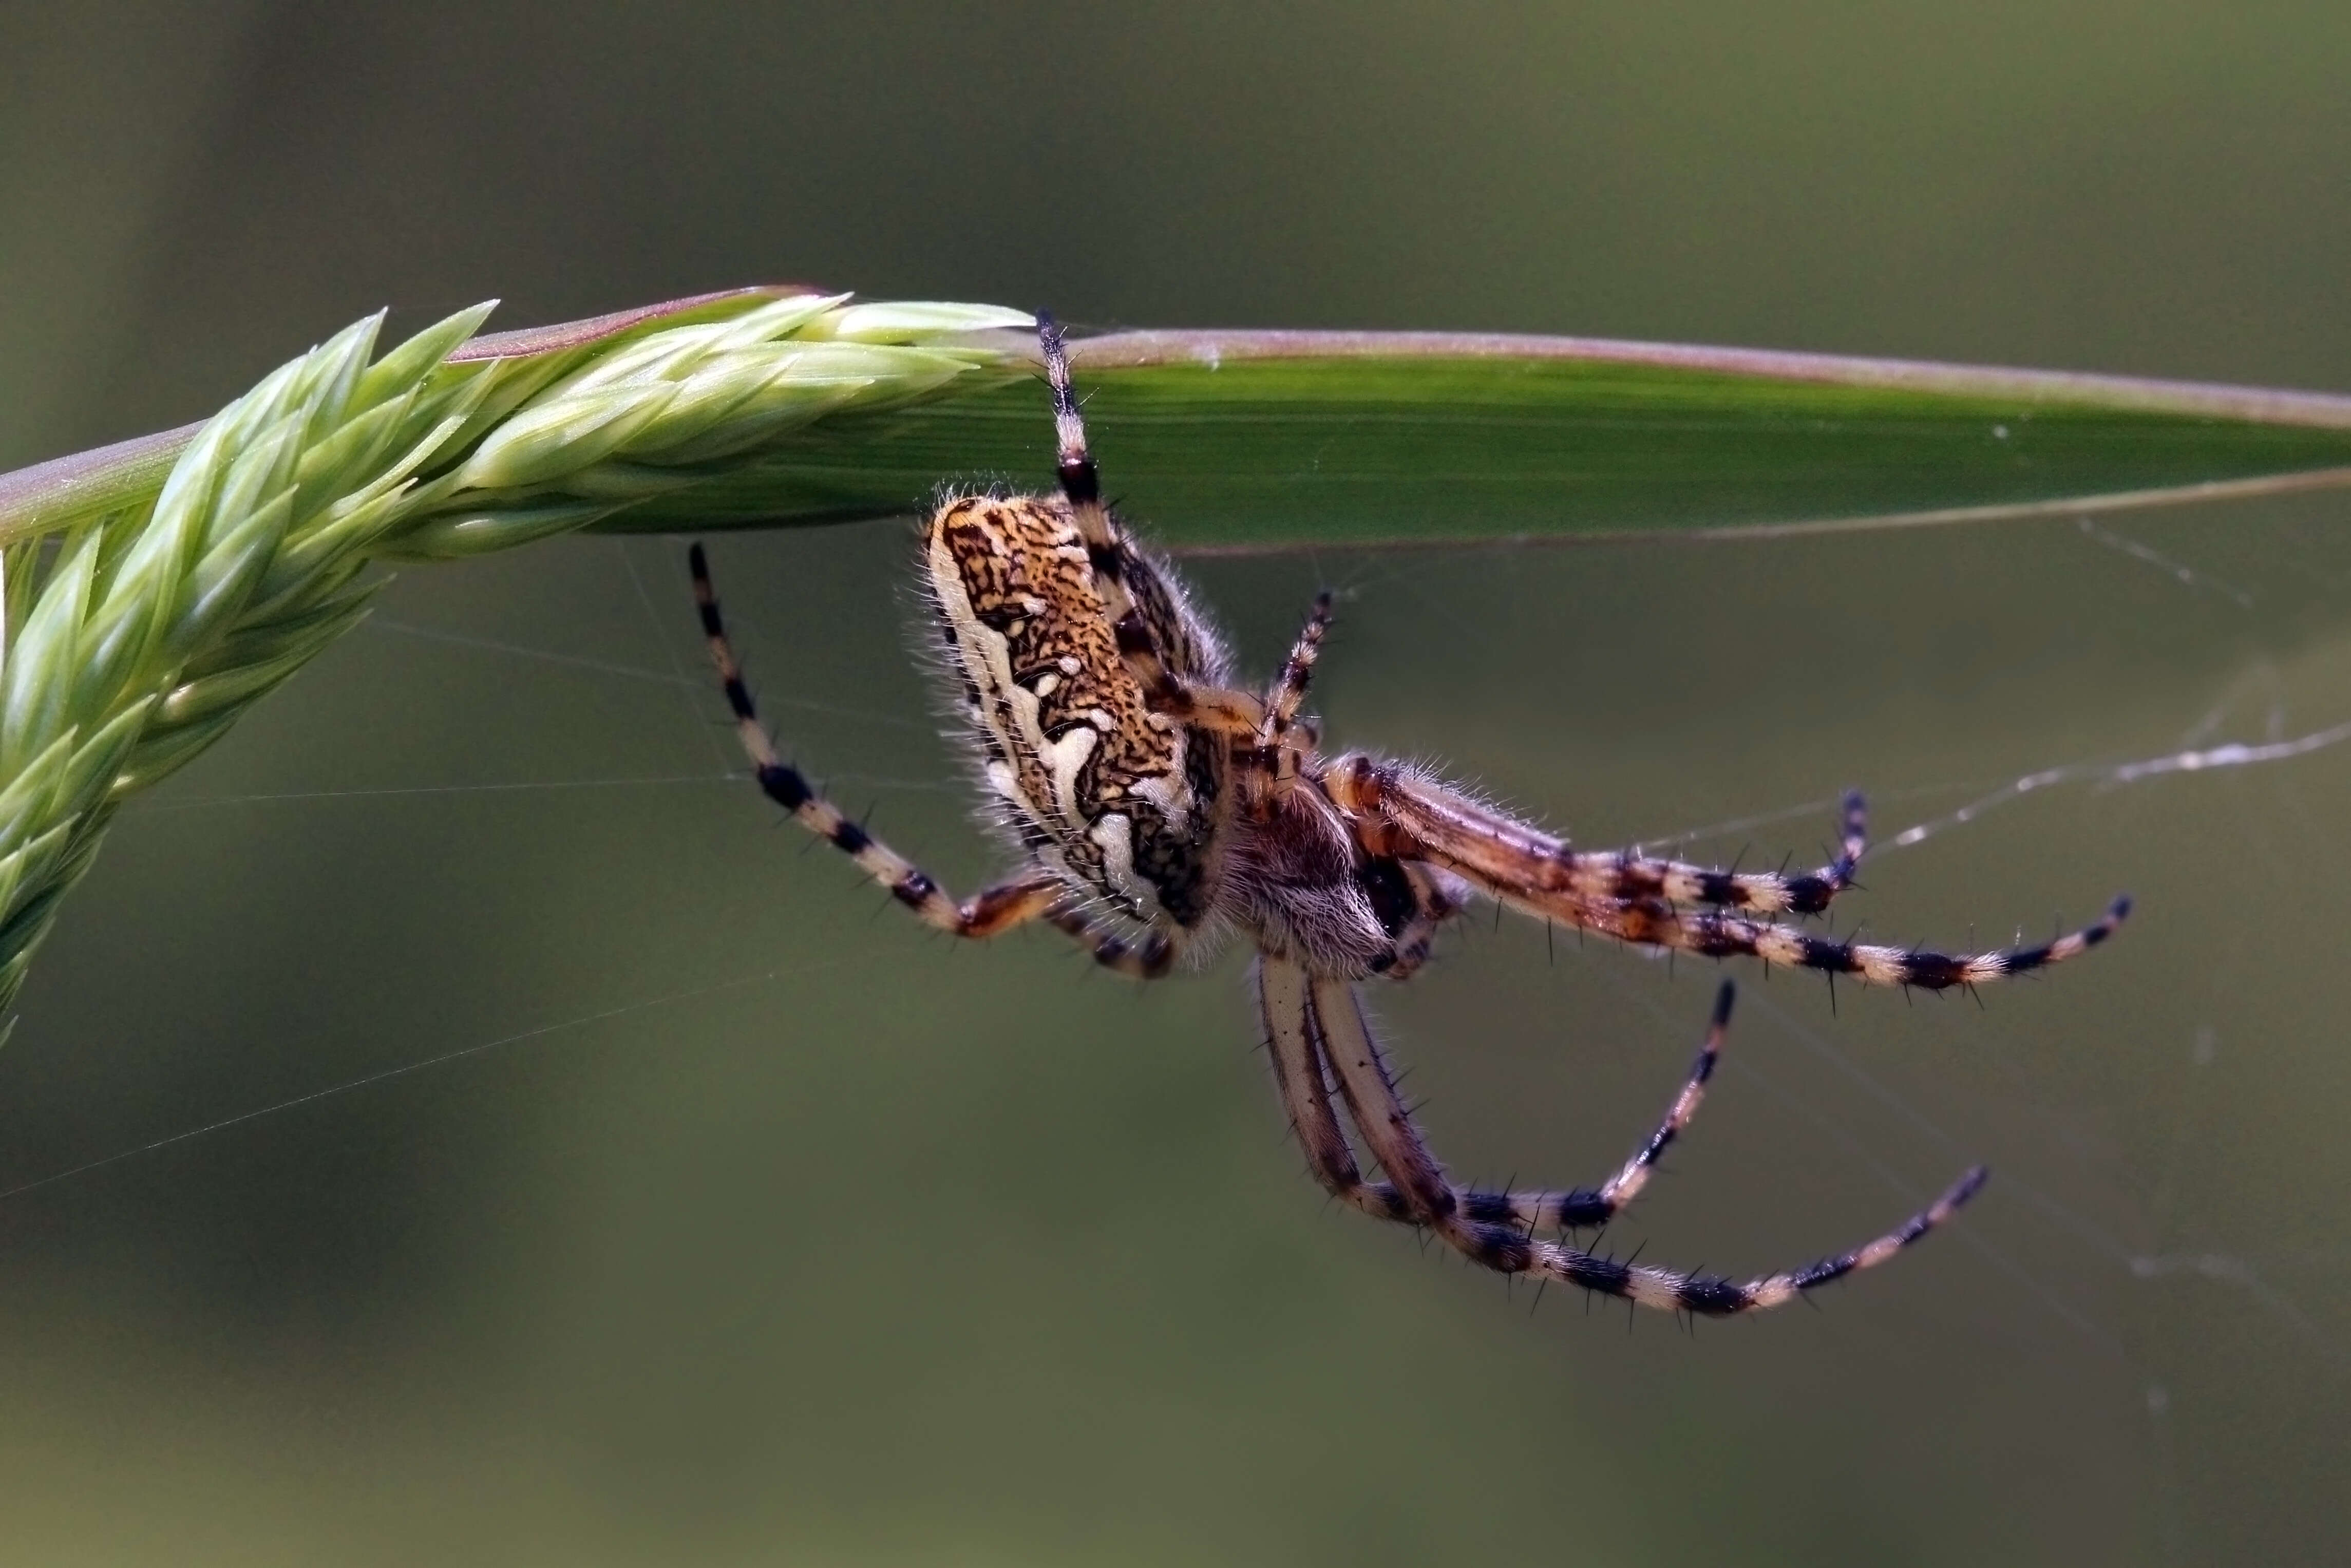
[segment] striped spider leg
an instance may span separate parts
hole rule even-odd
[[[1732,987],[1725,982],[1698,1061],[1663,1122],[1616,1176],[1600,1188],[1561,1193],[1477,1193],[1450,1184],[1400,1100],[1352,984],[1341,977],[1317,975],[1288,955],[1268,953],[1259,962],[1259,994],[1279,1092],[1315,1176],[1332,1195],[1370,1215],[1430,1230],[1469,1260],[1501,1273],[1554,1280],[1650,1308],[1722,1317],[1780,1306],[1811,1290],[1886,1261],[1948,1219],[1980,1188],[1987,1173],[1972,1167],[1925,1210],[1864,1245],[1812,1263],[1740,1281],[1719,1275],[1623,1262],[1535,1237],[1535,1230],[1601,1224],[1638,1194],[1657,1157],[1695,1113],[1731,1009]],[[1365,1181],[1331,1099],[1333,1082],[1348,1115],[1387,1180]]]
[[[1035,867],[957,903],[927,874],[848,818],[816,790],[797,768],[783,761],[758,714],[726,632],[703,547],[697,542],[689,552],[689,565],[703,631],[735,720],[736,728],[761,790],[809,831],[851,856],[860,869],[926,925],[955,936],[983,940],[1032,921],[1044,920],[1090,949],[1097,963],[1143,979],[1165,975],[1174,957],[1173,944],[1154,935],[1138,944],[1096,928],[1066,879]]]
[[[2131,900],[2118,895],[2096,922],[2048,941],[1985,953],[1953,955],[1930,950],[1855,943],[1801,932],[1741,911],[1803,913],[1821,908],[1848,883],[1860,852],[1861,798],[1847,796],[1844,852],[1823,871],[1798,878],[1706,872],[1625,856],[1578,853],[1547,834],[1491,810],[1414,770],[1357,754],[1327,767],[1322,781],[1375,852],[1441,866],[1520,911],[1634,944],[1713,956],[1752,956],[1772,964],[1846,976],[1865,985],[1941,989],[1974,986],[2033,971],[2074,957],[2106,940],[2130,914]],[[1686,913],[1683,901],[1716,906]]]
[[[1259,1002],[1280,1096],[1318,1176],[1335,1196],[1376,1218],[1414,1224],[1416,1211],[1412,1197],[1392,1182],[1363,1180],[1330,1110],[1326,1033],[1322,1029],[1303,975],[1259,968]],[[1712,1017],[1695,1061],[1663,1118],[1619,1170],[1598,1188],[1489,1191],[1455,1186],[1450,1197],[1467,1222],[1513,1226],[1526,1233],[1585,1229],[1604,1226],[1644,1190],[1657,1161],[1694,1118],[1719,1060],[1735,996],[1735,985],[1726,979],[1719,988]]]
[[[1100,482],[1073,388],[1061,330],[1050,316],[1040,317],[1040,342],[1055,417],[1057,476],[1062,515],[1083,548],[1095,599],[1094,613],[1109,622],[1118,656],[1141,688],[1147,710],[1165,720],[1200,727],[1213,734],[1240,737],[1287,727],[1287,716],[1278,723],[1265,700],[1220,682],[1225,658],[1204,622],[1192,612],[1166,569],[1139,553],[1101,498]],[[1302,697],[1304,676],[1301,670],[1297,692]]]
[[[1318,727],[1300,715],[1321,646],[1333,617],[1333,597],[1328,591],[1317,594],[1306,621],[1264,703],[1264,716],[1257,730],[1247,777],[1251,784],[1249,809],[1255,821],[1268,820],[1267,797],[1285,792],[1296,784],[1301,761],[1311,753],[1320,737]]]

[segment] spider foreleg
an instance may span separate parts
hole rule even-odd
[[[1322,771],[1322,785],[1373,852],[1447,867],[1500,900],[1539,918],[1556,918],[1633,944],[1716,957],[1736,955],[1851,977],[1865,985],[1941,989],[2014,977],[2074,957],[2109,937],[2131,912],[2128,895],[2116,896],[2099,921],[2047,942],[1983,953],[1956,955],[1818,936],[1721,906],[1749,898],[1748,911],[1811,912],[1847,883],[1861,841],[1861,801],[1849,797],[1844,854],[1822,872],[1793,879],[1773,873],[1701,873],[1671,862],[1599,857],[1615,867],[1590,874],[1589,857],[1404,768],[1357,755],[1340,759]],[[1605,888],[1647,885],[1659,867],[1665,873],[1656,890],[1623,895]],[[1721,881],[1681,887],[1682,873]],[[1678,902],[1717,905],[1686,912]]]
[[[1563,894],[1588,899],[1649,898],[1735,908],[1752,914],[1818,914],[1850,885],[1866,845],[1866,807],[1858,791],[1844,797],[1839,846],[1835,856],[1817,870],[1792,876],[1782,872],[1740,873],[1656,858],[1630,850],[1583,851],[1408,768],[1357,755],[1341,758],[1322,770],[1322,786],[1350,815],[1384,826],[1397,846],[1384,852],[1422,856],[1450,866],[1499,894]]]
[[[1256,738],[1255,773],[1268,791],[1278,794],[1294,786],[1302,758],[1320,739],[1311,722],[1301,722],[1299,716],[1323,640],[1332,617],[1332,596],[1328,591],[1319,593],[1280,672],[1264,701],[1264,716]]]
[[[1749,955],[1770,964],[1813,970],[1876,987],[1913,987],[1932,991],[1978,986],[2033,972],[2077,956],[2106,940],[2126,919],[2133,906],[2127,894],[2116,897],[2099,920],[2045,943],[1973,954],[1948,954],[1926,948],[1865,944],[1820,936],[1719,910],[1679,911],[1656,899],[1609,901],[1503,893],[1500,896],[1531,915],[1564,919],[1626,943],[1717,957]]]
[[[1168,651],[1154,623],[1155,613],[1164,619],[1165,605],[1133,581],[1138,559],[1102,499],[1098,475],[1072,386],[1063,333],[1050,315],[1039,315],[1039,338],[1053,405],[1057,443],[1056,472],[1062,496],[1087,553],[1090,567],[1120,653],[1139,682],[1152,711],[1176,721],[1238,736],[1256,734],[1265,718],[1262,704],[1252,695],[1194,684],[1169,668]]]

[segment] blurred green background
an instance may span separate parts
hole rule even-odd
[[[2141,915],[2091,962],[1970,1002],[1748,982],[1717,1094],[1614,1247],[1746,1273],[1870,1235],[1977,1156],[1996,1179],[1950,1234],[1800,1311],[1685,1331],[1498,1283],[1323,1203],[1282,1139],[1237,958],[1139,996],[1038,936],[966,951],[925,937],[742,785],[689,628],[677,541],[600,538],[403,578],[364,629],[121,823],[41,959],[0,1073],[0,1560],[50,1563],[2143,1563],[2336,1561],[2351,1515],[2345,925],[2351,920],[2351,744],[2253,768],[2051,786],[1872,859],[1850,912],[1877,936],[1993,942],[2134,888]],[[516,326],[760,278],[1050,308],[1082,324],[1494,328],[1669,338],[2351,389],[2351,13],[2337,5],[975,6],[279,5],[0,9],[0,465],[201,417],[283,358],[381,303],[402,329],[492,294]],[[1318,585],[1346,592],[1319,693],[1332,738],[1437,758],[1588,841],[1676,840],[1704,857],[1813,855],[1844,783],[1872,788],[1883,832],[1937,821],[2034,769],[2290,739],[2351,719],[2351,501],[2321,496],[2192,512],[1855,538],[1202,562],[1194,575],[1254,668],[1270,667]],[[1624,1156],[1687,1065],[1712,977],[1479,923],[1421,980],[1377,995],[1440,1149],[1465,1176],[1591,1181]],[[991,870],[906,647],[907,530],[891,525],[722,540],[716,559],[768,709],[803,762],[957,887]],[[195,1136],[179,1135],[376,1073],[393,1077]]]

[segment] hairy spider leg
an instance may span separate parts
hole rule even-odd
[[[762,790],[811,832],[849,855],[863,872],[927,925],[959,937],[981,940],[1041,919],[1089,948],[1097,963],[1138,978],[1157,977],[1171,967],[1175,950],[1171,941],[1155,932],[1137,944],[1098,930],[1084,917],[1082,898],[1062,879],[1042,867],[987,888],[958,904],[924,872],[872,836],[820,795],[798,769],[781,760],[757,711],[727,638],[703,548],[698,542],[690,549],[689,561],[699,617],[745,751]]]
[[[1184,679],[1168,667],[1165,652],[1134,592],[1133,548],[1102,501],[1099,478],[1073,390],[1062,330],[1049,314],[1039,315],[1040,345],[1051,393],[1057,440],[1056,474],[1061,491],[1081,538],[1120,652],[1143,687],[1152,709],[1175,719],[1228,735],[1256,736],[1266,718],[1262,703],[1252,694],[1208,686]]]
[[[1452,1196],[1464,1218],[1475,1223],[1512,1225],[1523,1231],[1590,1229],[1605,1224],[1640,1195],[1660,1156],[1694,1118],[1719,1055],[1736,989],[1727,979],[1719,989],[1712,1018],[1696,1061],[1662,1120],[1617,1173],[1598,1188],[1492,1191],[1453,1186]],[[1353,1206],[1382,1218],[1411,1223],[1415,1216],[1409,1200],[1390,1182],[1365,1182],[1353,1199]],[[1284,1102],[1295,1124],[1304,1127],[1285,1090]]]
[[[1752,956],[1769,963],[1846,976],[1866,985],[1936,989],[1976,986],[2034,971],[2076,956],[2107,939],[2131,913],[2129,895],[2118,895],[2097,921],[2049,942],[1972,955],[1842,941],[1719,909],[1683,912],[1666,895],[1619,896],[1582,891],[1562,869],[1551,839],[1404,770],[1359,757],[1343,759],[1325,772],[1326,787],[1353,814],[1372,852],[1427,860],[1462,875],[1499,900],[1525,912],[1635,944],[1711,956]]]
[[[1410,1212],[1390,1186],[1386,1193],[1375,1192],[1363,1178],[1349,1141],[1333,1111],[1319,1043],[1314,1037],[1309,977],[1304,967],[1287,955],[1262,951],[1257,965],[1257,982],[1269,1055],[1274,1070],[1277,1091],[1294,1134],[1318,1181],[1334,1197],[1380,1218],[1407,1218]]]
[[[2131,899],[2118,895],[2098,920],[2048,942],[1975,954],[1945,954],[1932,949],[1844,942],[1719,911],[1683,913],[1658,900],[1597,902],[1560,895],[1533,897],[1504,893],[1504,900],[1532,913],[1565,921],[1630,944],[1665,948],[1711,957],[1750,956],[1773,964],[1848,977],[1864,985],[1941,990],[1954,987],[1973,987],[2019,976],[2077,956],[2108,939],[2130,915]]]
[[[1318,1178],[1333,1194],[1375,1215],[1429,1228],[1469,1260],[1505,1274],[1531,1274],[1660,1310],[1720,1316],[1777,1307],[1837,1278],[1883,1263],[1948,1219],[1981,1187],[1987,1173],[1973,1167],[1927,1208],[1869,1243],[1804,1266],[1740,1281],[1722,1276],[1625,1263],[1528,1236],[1516,1221],[1498,1223],[1473,1218],[1429,1152],[1399,1101],[1351,985],[1342,977],[1312,976],[1287,956],[1271,955],[1260,962],[1260,991],[1280,1092]],[[1332,1078],[1364,1143],[1390,1177],[1405,1212],[1394,1214],[1362,1177],[1328,1096]]]
[[[1268,697],[1260,737],[1263,744],[1272,747],[1286,739],[1306,695],[1323,640],[1333,619],[1333,597],[1327,590],[1318,594]]]
[[[1088,446],[1085,430],[1073,391],[1061,329],[1050,315],[1040,313],[1038,319],[1040,343],[1051,395],[1057,442],[1056,471],[1061,491],[1070,506],[1072,519],[1090,549],[1110,550],[1119,544],[1100,494],[1099,474]]]
[[[1603,1226],[1641,1195],[1662,1155],[1685,1131],[1703,1102],[1706,1089],[1719,1060],[1735,999],[1736,986],[1727,978],[1719,988],[1709,1023],[1693,1064],[1663,1118],[1623,1166],[1599,1187],[1555,1191],[1471,1191],[1464,1197],[1464,1212],[1471,1221],[1513,1224],[1525,1230],[1573,1230]]]
[[[1588,900],[1650,898],[1732,907],[1756,914],[1818,914],[1852,885],[1855,868],[1866,847],[1866,807],[1860,792],[1847,792],[1842,803],[1839,853],[1819,869],[1796,876],[1767,872],[1738,873],[1645,856],[1631,850],[1576,852],[1564,841],[1408,769],[1358,755],[1340,759],[1326,769],[1324,783],[1335,800],[1352,813],[1393,826],[1411,847],[1395,846],[1387,852],[1426,854],[1501,894],[1564,894]]]
[[[1298,718],[1322,645],[1332,618],[1333,596],[1326,591],[1317,594],[1307,619],[1265,701],[1265,714],[1256,737],[1256,775],[1270,781],[1270,792],[1277,794],[1292,787],[1298,776],[1301,755],[1311,750],[1319,738],[1311,724],[1301,726]],[[1293,727],[1304,731],[1297,741],[1291,740]]]
[[[1430,865],[1397,862],[1411,894],[1412,915],[1395,938],[1395,961],[1383,974],[1384,978],[1399,981],[1409,977],[1427,961],[1441,926],[1465,908],[1460,883]]]

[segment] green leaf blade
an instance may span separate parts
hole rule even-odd
[[[1158,540],[1178,549],[1271,549],[1893,523],[2187,498],[2244,486],[2351,483],[2351,398],[2063,374],[1572,340],[1451,338],[1429,335],[1151,333],[1091,340],[1074,346],[1091,433],[1109,488]],[[756,465],[626,511],[601,528],[647,531],[829,521],[917,510],[939,484],[1050,484],[1052,438],[1040,383],[1020,381],[893,414],[848,418],[810,431]]]

